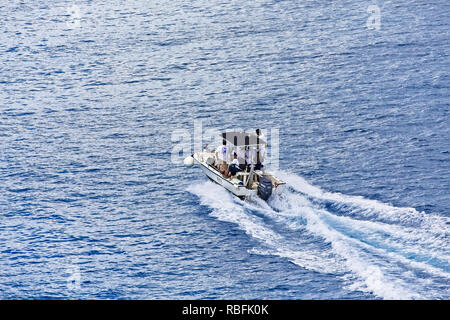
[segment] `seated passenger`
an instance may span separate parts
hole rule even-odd
[[[241,171],[240,167],[239,166],[239,162],[237,158],[237,154],[235,153],[234,152],[233,159],[233,160],[231,164],[229,165],[228,170],[228,177],[235,176],[237,172]]]

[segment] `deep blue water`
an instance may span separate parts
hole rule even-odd
[[[449,1],[292,1],[107,1],[12,1],[0,5],[0,299],[429,299],[450,299],[450,223],[449,12]],[[279,173],[289,184],[285,194],[266,203],[243,203],[207,180],[197,167],[187,169],[171,160],[174,146],[172,135],[177,128],[194,132],[194,121],[202,121],[203,129],[259,128],[279,130]],[[371,4],[380,9],[379,30],[367,27]]]

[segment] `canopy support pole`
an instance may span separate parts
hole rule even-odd
[[[253,182],[254,169],[254,165],[252,163],[250,167],[251,168],[250,171],[247,183],[247,188],[251,187],[251,185]]]

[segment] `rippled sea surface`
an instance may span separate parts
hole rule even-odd
[[[449,2],[441,0],[385,1],[275,1],[271,0],[239,1],[14,1],[0,3],[0,299],[450,299],[450,131],[449,105],[450,79]],[[186,130],[193,139],[194,121],[206,129],[263,128],[273,143],[272,128],[279,130],[279,175],[289,184],[284,194],[269,201],[243,202],[207,180],[198,167],[185,168],[182,164],[183,155],[175,152],[174,130]]]

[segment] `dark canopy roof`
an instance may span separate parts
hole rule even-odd
[[[222,133],[223,140],[224,139],[229,143],[235,146],[254,146],[258,144],[267,144],[266,141],[260,138],[255,134],[241,131],[230,131]]]

